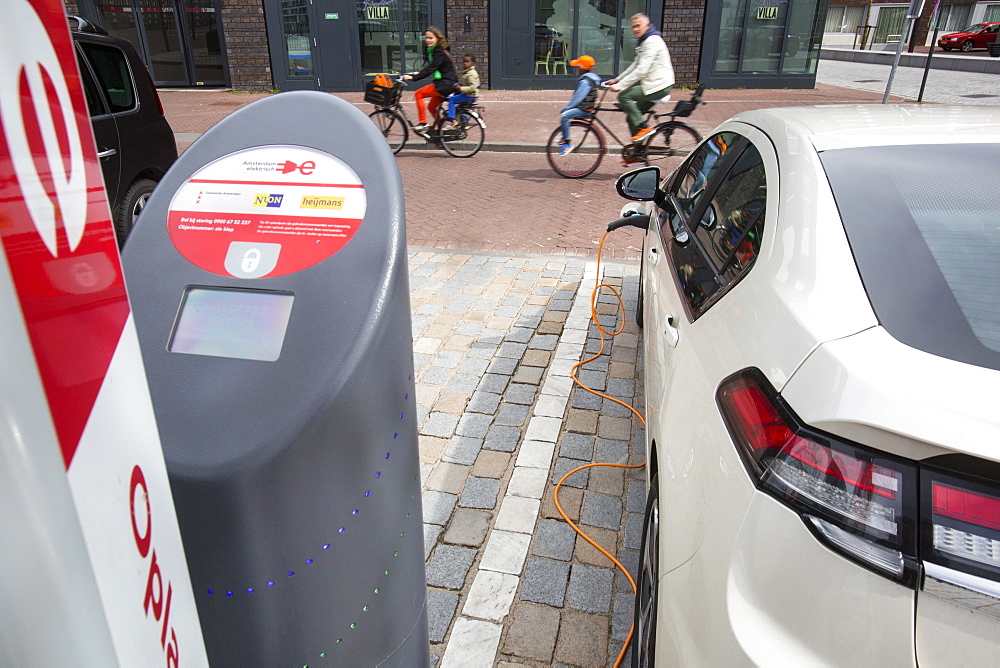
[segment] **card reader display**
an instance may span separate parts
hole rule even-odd
[[[280,355],[294,299],[293,293],[242,289],[226,289],[203,287],[188,287],[184,293],[168,348],[172,352],[263,361],[277,361]]]

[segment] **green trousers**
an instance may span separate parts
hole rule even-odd
[[[641,85],[636,84],[618,94],[618,105],[626,111],[628,124],[633,136],[643,124],[643,116],[654,106],[652,101],[669,95],[672,85],[647,95],[642,94]]]

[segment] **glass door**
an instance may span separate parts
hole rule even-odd
[[[281,58],[276,59],[272,58],[272,65],[276,70],[275,74],[292,84],[282,89],[313,88],[315,80],[318,76],[318,59],[316,51],[316,40],[312,33],[313,14],[310,0],[281,0],[279,9],[280,13],[280,42]]]
[[[141,28],[145,36],[146,54],[148,58],[148,66],[155,81],[165,84],[191,84],[182,57],[180,41],[180,31],[176,12],[171,0],[139,0],[139,12]]]
[[[225,85],[226,79],[222,43],[218,26],[218,0],[96,0],[98,23],[112,35],[128,40],[136,49],[157,85]]]
[[[535,76],[576,75],[569,61],[582,55],[589,55],[595,59],[595,72],[607,78],[626,68],[633,58],[636,41],[630,30],[630,17],[646,9],[645,0],[537,0],[535,8],[533,51]]]

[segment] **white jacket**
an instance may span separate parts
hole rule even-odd
[[[648,95],[673,85],[675,81],[674,72],[667,47],[662,37],[658,35],[650,35],[637,46],[635,52],[635,57],[631,65],[619,75],[617,85],[621,90],[625,90],[638,82],[644,95]]]

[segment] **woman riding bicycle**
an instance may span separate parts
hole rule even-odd
[[[433,82],[415,91],[415,99],[418,115],[418,124],[413,128],[418,131],[426,130],[429,126],[423,100],[427,98],[430,114],[434,116],[442,100],[451,94],[458,79],[455,66],[449,51],[446,37],[437,27],[431,26],[425,32],[424,38],[426,49],[425,60],[428,64],[418,72],[400,77],[405,81],[433,75]]]

